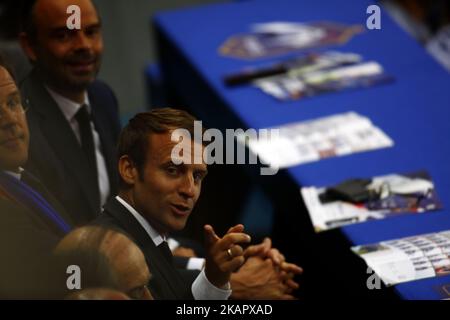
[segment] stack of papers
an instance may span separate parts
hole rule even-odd
[[[262,162],[276,168],[284,168],[327,158],[393,146],[393,141],[382,131],[373,125],[369,119],[354,112],[346,113],[325,117],[314,120],[284,125],[273,129],[278,129],[278,135],[272,134],[268,137],[260,136],[257,138],[252,137],[247,140],[247,144],[251,151],[258,155]],[[241,137],[241,141],[245,141],[245,137]]]
[[[250,83],[264,92],[279,100],[295,100],[320,95],[325,93],[342,91],[348,89],[364,88],[393,81],[393,77],[385,73],[383,68],[377,61],[363,61],[363,57],[359,54],[334,51],[329,51],[322,53],[310,53],[278,62],[270,65],[247,67],[238,72],[227,75],[223,80],[228,87]]]
[[[305,187],[300,190],[316,232],[319,232],[351,224],[378,219],[383,219],[401,214],[414,214],[441,209],[442,205],[437,195],[430,177],[425,171],[401,175],[397,174],[392,174],[373,178],[371,183],[366,188],[368,194],[376,194],[380,196],[357,203],[342,200],[324,201],[327,188]]]
[[[367,264],[380,278],[387,286],[420,279],[450,274],[450,230],[441,232],[428,234],[388,241],[384,241],[376,244],[358,246],[351,248],[355,253],[365,260]]]
[[[361,33],[364,29],[362,25],[346,25],[339,23],[326,21],[318,22],[303,23],[280,21],[272,21],[274,22],[260,23],[252,25],[250,32],[234,35],[229,38],[220,46],[219,51],[222,55],[238,58],[249,59],[255,59],[290,53],[290,52],[331,45],[343,44],[348,41],[356,34]]]
[[[391,82],[393,78],[385,73],[383,67],[375,61],[368,61],[351,65],[308,71],[306,67],[298,70],[292,70],[284,74],[262,78],[254,81],[254,85],[259,88],[264,92],[280,100],[295,100],[320,95],[325,93],[342,91],[348,89],[365,88],[380,84]]]

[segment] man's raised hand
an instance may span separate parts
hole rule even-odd
[[[239,244],[245,243],[249,243],[251,240],[250,236],[244,233],[244,225],[239,224],[227,230],[229,231],[221,238],[216,234],[212,226],[208,225],[204,227],[205,234],[207,258],[206,259],[205,274],[210,282],[217,287],[222,288],[229,282],[232,271],[233,272],[240,268],[245,261],[244,250]]]

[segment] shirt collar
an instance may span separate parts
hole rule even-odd
[[[142,215],[139,214],[135,209],[119,196],[116,196],[116,200],[120,202],[134,217],[145,230],[152,240],[156,246],[159,246],[162,242],[166,241],[166,238],[153,228]]]
[[[19,172],[7,171],[3,171],[7,174],[19,180],[21,180],[22,174],[24,170],[23,168],[19,167]]]
[[[87,93],[88,92],[85,92],[84,97],[84,102],[80,104],[69,99],[63,96],[51,89],[47,86],[44,86],[55,101],[61,110],[64,115],[64,116],[70,123],[75,116],[79,110],[83,105],[87,105],[88,110],[89,114],[91,112],[90,107],[89,99]]]

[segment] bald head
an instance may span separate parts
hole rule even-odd
[[[125,293],[132,298],[139,299],[151,299],[151,295],[147,288],[147,285],[150,279],[150,273],[147,266],[144,255],[137,245],[126,236],[120,232],[96,226],[87,226],[75,230],[68,234],[58,245],[55,251],[56,255],[62,259],[68,265],[78,265],[81,269],[82,278],[81,280],[83,289],[89,287],[104,287],[117,289]]]

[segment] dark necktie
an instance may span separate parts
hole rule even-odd
[[[163,241],[159,246],[158,244],[158,248],[163,255],[168,261],[172,263],[173,257],[172,253],[166,241]]]
[[[91,172],[95,174],[93,176],[97,178],[97,166],[95,148],[93,134],[91,126],[91,118],[88,112],[86,105],[83,105],[79,110],[75,116],[79,126],[79,130],[81,139],[81,145],[85,155],[88,161]]]

